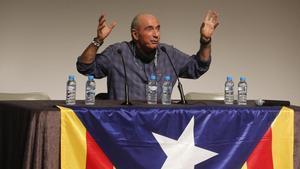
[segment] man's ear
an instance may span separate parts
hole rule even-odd
[[[137,41],[138,39],[138,34],[136,30],[134,29],[132,29],[131,32],[133,39]]]

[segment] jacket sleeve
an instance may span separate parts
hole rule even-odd
[[[172,51],[173,53],[171,54],[173,57],[176,69],[176,70],[181,78],[197,79],[198,78],[206,72],[208,71],[211,61],[211,55],[210,58],[206,63],[199,58],[198,53],[194,55],[191,56],[184,53],[175,48],[171,48],[173,49]]]
[[[80,62],[78,57],[76,64],[76,65],[78,72],[84,75],[92,75],[96,78],[102,78],[107,76],[109,71],[109,70],[112,66],[111,58],[114,53],[113,46],[109,46],[101,53],[96,55],[94,62],[93,62],[90,64],[85,64]]]

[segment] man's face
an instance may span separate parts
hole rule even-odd
[[[156,49],[159,43],[160,39],[160,28],[159,21],[154,16],[150,15],[143,15],[139,17],[137,28],[132,31],[132,34],[134,39],[137,43],[138,47],[142,49],[145,52],[151,52]]]

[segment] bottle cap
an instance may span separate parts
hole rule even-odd
[[[245,77],[241,76],[240,79],[240,81],[245,81],[247,79]]]
[[[227,81],[231,81],[232,80],[232,76],[228,75],[227,77]]]
[[[68,78],[68,80],[75,80],[75,76],[73,75],[69,75]]]
[[[166,75],[164,79],[167,81],[170,81],[171,79],[172,78],[168,75]]]
[[[150,77],[150,80],[156,80],[156,76],[152,74]]]
[[[88,80],[94,80],[94,76],[92,75],[88,75]]]

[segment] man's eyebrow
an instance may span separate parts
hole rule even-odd
[[[147,26],[146,25],[145,29],[154,28],[160,28],[160,25],[155,26],[155,27],[151,25]]]
[[[153,26],[149,25],[150,26],[146,26],[145,29],[153,28]]]

